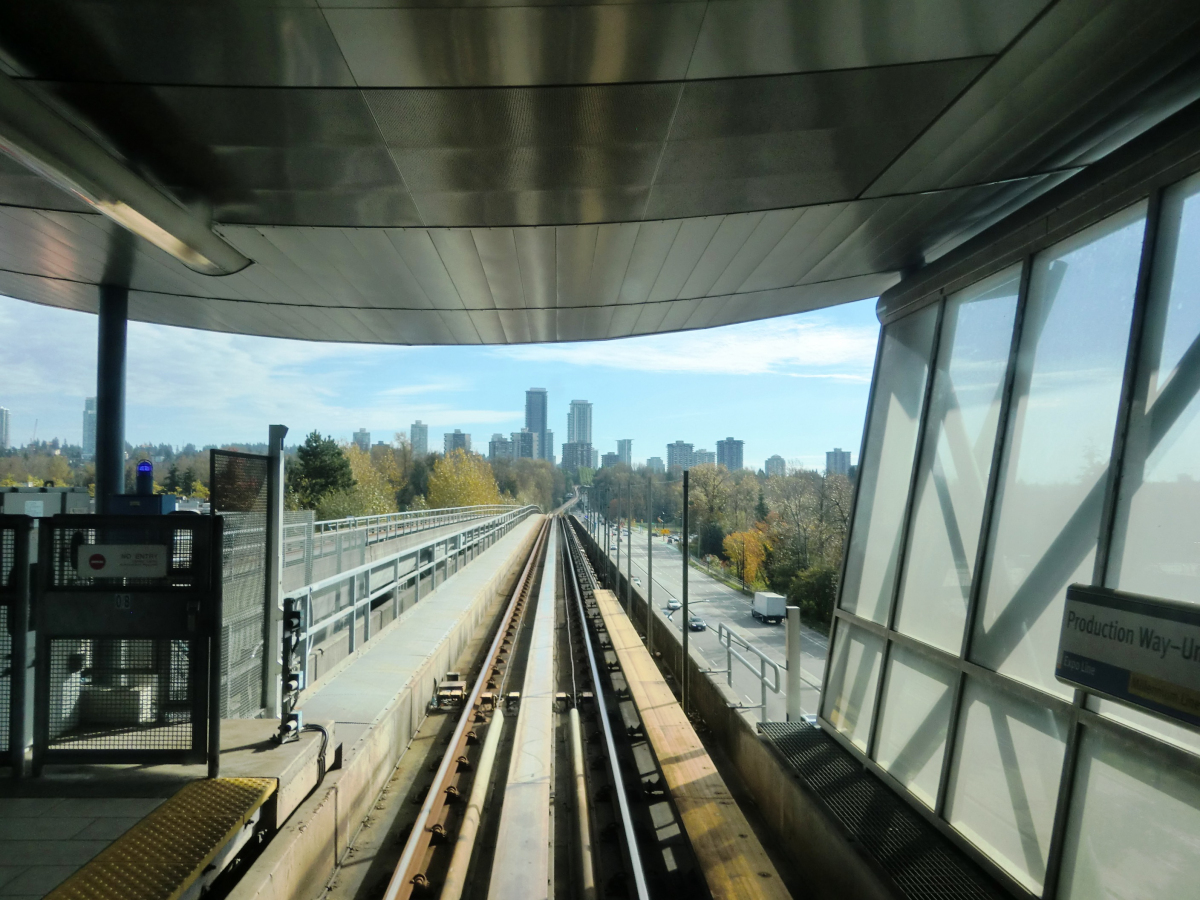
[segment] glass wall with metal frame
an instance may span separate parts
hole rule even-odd
[[[1200,870],[1200,732],[1070,688],[1053,677],[1067,585],[1087,583],[1200,604],[1200,174],[1142,200],[885,326],[880,345],[821,711],[824,728],[1018,896],[1131,898],[1192,895]]]

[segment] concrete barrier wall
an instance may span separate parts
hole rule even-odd
[[[319,894],[381,791],[426,714],[438,678],[454,665],[482,622],[492,602],[512,591],[536,538],[542,516],[534,516],[525,521],[533,523],[520,542],[477,593],[437,648],[432,650],[389,706],[351,746],[343,748],[342,767],[328,773],[322,785],[296,810],[231,892],[228,900],[305,900]]]
[[[844,831],[793,770],[778,758],[744,713],[735,708],[740,698],[722,682],[704,673],[710,664],[693,650],[688,661],[689,711],[701,718],[734,767],[782,850],[798,859],[807,890],[805,900],[897,900],[900,895],[892,888],[890,880]],[[677,632],[666,628],[656,619],[652,627],[650,648],[662,667],[679,685],[682,666],[682,645]],[[585,533],[584,544],[597,574],[606,566],[610,579],[614,579],[619,600],[624,606],[628,584],[623,572],[617,574],[611,560],[606,560],[600,548]],[[633,587],[631,609],[627,610],[645,641],[646,603],[637,586]]]

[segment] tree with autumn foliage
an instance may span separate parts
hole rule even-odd
[[[444,508],[501,503],[501,495],[491,466],[482,456],[457,449],[437,459],[430,474],[427,501],[430,508]]]
[[[729,534],[724,537],[723,546],[726,557],[730,560],[746,586],[753,586],[757,583],[761,568],[767,554],[762,533],[756,529],[748,529]]]

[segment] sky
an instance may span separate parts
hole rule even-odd
[[[850,449],[857,458],[878,331],[874,299],[814,312],[715,329],[597,342],[486,347],[407,347],[305,342],[218,333],[130,322],[128,342],[126,438],[131,444],[218,445],[266,441],[268,424],[287,424],[290,445],[314,429],[344,441],[362,426],[377,440],[390,441],[418,418],[429,424],[429,449],[440,449],[444,432],[459,428],[472,435],[473,449],[485,453],[492,433],[519,430],[524,424],[524,391],[531,387],[546,387],[557,456],[561,457],[569,401],[581,398],[593,402],[593,443],[601,453],[615,451],[618,438],[632,438],[634,462],[666,454],[666,444],[679,439],[714,452],[717,440],[730,436],[744,440],[744,464],[759,469],[766,458],[777,453],[794,465],[823,469],[825,450]],[[96,316],[0,297],[0,405],[11,410],[11,443],[55,438],[74,444],[81,442],[84,398],[95,395]]]

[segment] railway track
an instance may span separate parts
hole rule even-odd
[[[375,828],[363,827],[326,889],[323,900],[401,900],[436,897],[442,900],[608,900],[724,896],[711,890],[668,787],[597,602],[597,581],[569,518],[557,514],[545,519],[526,563],[491,632],[478,640],[472,680],[450,673],[439,687],[436,703],[376,807]],[[366,871],[352,877],[353,865]]]

